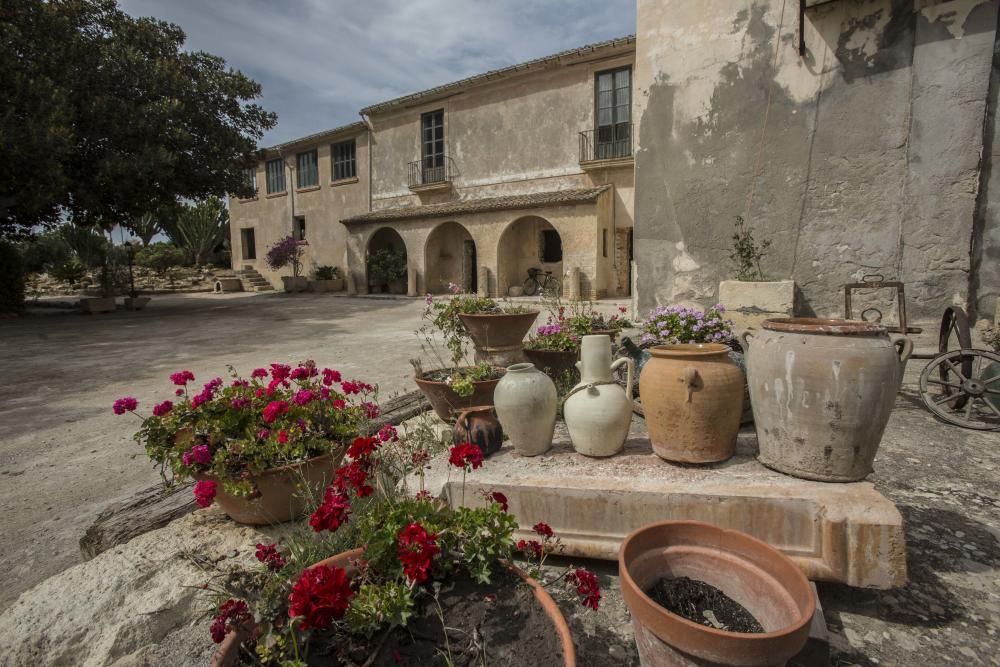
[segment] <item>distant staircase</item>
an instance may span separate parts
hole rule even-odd
[[[274,289],[270,282],[266,279],[257,271],[251,267],[246,266],[242,269],[234,272],[240,279],[243,285],[245,291],[259,292],[266,291],[270,291]]]

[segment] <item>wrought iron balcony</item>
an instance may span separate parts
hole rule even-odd
[[[450,183],[455,172],[454,163],[450,157],[442,155],[430,156],[408,163],[408,184],[410,188],[420,188],[425,186],[446,185]]]
[[[580,163],[586,163],[598,161],[631,158],[633,154],[632,131],[632,123],[619,123],[614,125],[603,126],[592,130],[583,131],[579,133],[580,150]]]

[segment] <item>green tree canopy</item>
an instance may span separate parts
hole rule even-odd
[[[182,51],[185,35],[178,26],[150,18],[132,18],[119,9],[115,0],[3,0],[0,4],[0,170],[0,236],[14,236],[40,224],[52,223],[65,216],[79,226],[130,225],[130,221],[184,199],[200,199],[213,195],[252,195],[242,178],[242,168],[256,164],[257,141],[275,124],[276,116],[252,102],[261,94],[261,86],[208,53]]]

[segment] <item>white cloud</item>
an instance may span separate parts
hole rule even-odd
[[[590,43],[635,32],[635,0],[286,0],[119,0],[124,10],[136,16],[153,16],[180,25],[188,35],[187,48],[215,53],[263,85],[262,106],[279,114],[278,126],[264,137],[264,144],[272,144],[357,120],[359,108],[478,73]]]

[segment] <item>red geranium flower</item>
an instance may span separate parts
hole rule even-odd
[[[335,399],[332,403],[333,408],[337,410],[342,410],[346,408],[346,402],[341,399]]]
[[[364,402],[363,407],[365,410],[366,417],[369,419],[375,419],[379,416],[380,412],[379,406],[371,402]]]
[[[215,643],[221,643],[229,631],[236,630],[239,626],[252,621],[252,616],[249,612],[247,603],[242,600],[228,599],[220,608],[219,613],[214,619],[210,629],[212,638]]]
[[[352,443],[347,452],[348,456],[355,460],[365,457],[374,452],[379,443],[378,439],[371,437],[358,437]]]
[[[385,424],[378,432],[378,438],[383,442],[394,442],[398,441],[398,435],[395,427],[390,424]]]
[[[172,383],[178,386],[185,386],[187,382],[196,380],[194,374],[188,370],[183,370],[178,372],[177,372],[170,375],[170,379]]]
[[[539,522],[533,526],[532,530],[541,536],[546,538],[550,538],[554,536],[554,532],[548,524],[543,522]]]
[[[421,583],[427,580],[434,556],[441,552],[436,542],[437,534],[429,533],[418,523],[411,523],[398,534],[398,556],[403,567],[404,573],[411,582]]]
[[[152,411],[153,415],[157,417],[161,417],[169,413],[172,409],[173,405],[171,401],[167,400],[155,405]]]
[[[358,461],[355,461],[336,470],[334,484],[339,491],[346,494],[350,488],[353,488],[360,499],[373,493],[373,488],[365,483],[368,477],[367,473]]]
[[[268,371],[263,368],[257,368],[252,371],[251,376],[253,378],[266,378],[268,375]]]
[[[209,507],[212,503],[217,492],[217,488],[218,484],[214,481],[210,480],[201,480],[196,483],[193,490],[194,495],[197,503],[200,507],[205,508]]]
[[[343,492],[333,486],[326,488],[323,502],[310,517],[310,525],[316,533],[325,530],[334,532],[342,525],[348,522],[351,508],[349,497]]]
[[[291,372],[291,368],[290,365],[273,363],[270,365],[271,369],[271,375],[274,381],[280,382],[286,380],[289,376]]]
[[[287,444],[289,439],[288,431],[284,430],[280,430],[278,436],[278,440],[279,444]]]
[[[272,423],[280,416],[287,414],[289,407],[286,401],[272,401],[263,409],[263,420],[267,423]]]
[[[306,389],[302,389],[293,395],[293,401],[296,405],[303,406],[307,405],[316,398],[316,394],[310,390]]]
[[[279,553],[275,544],[266,545],[259,543],[256,546],[256,551],[255,555],[258,560],[266,565],[269,570],[277,572],[281,570],[286,564],[286,559]]]
[[[601,600],[600,586],[596,575],[585,569],[581,568],[568,575],[567,580],[577,587],[577,591],[581,598],[581,603],[595,611],[598,609],[600,598]]]
[[[336,382],[341,382],[342,379],[341,372],[327,368],[322,369],[323,378],[322,383],[328,387]]]
[[[463,443],[452,447],[450,451],[449,463],[455,467],[464,468],[468,471],[478,469],[483,464],[483,454],[479,447],[470,443]]]
[[[312,628],[323,629],[328,628],[334,620],[340,620],[344,615],[354,594],[351,589],[349,580],[343,568],[318,565],[304,571],[293,587],[289,596],[289,618],[302,618],[299,628],[304,631]]]
[[[516,545],[518,550],[536,559],[541,558],[543,551],[543,545],[535,540],[528,540],[520,539]]]
[[[508,511],[508,500],[506,496],[500,492],[494,491],[489,494],[489,498],[494,502],[500,505],[503,511],[506,512]]]
[[[113,405],[113,412],[117,415],[121,415],[128,411],[135,411],[138,405],[136,398],[128,396],[130,397],[123,397],[116,400]]]

